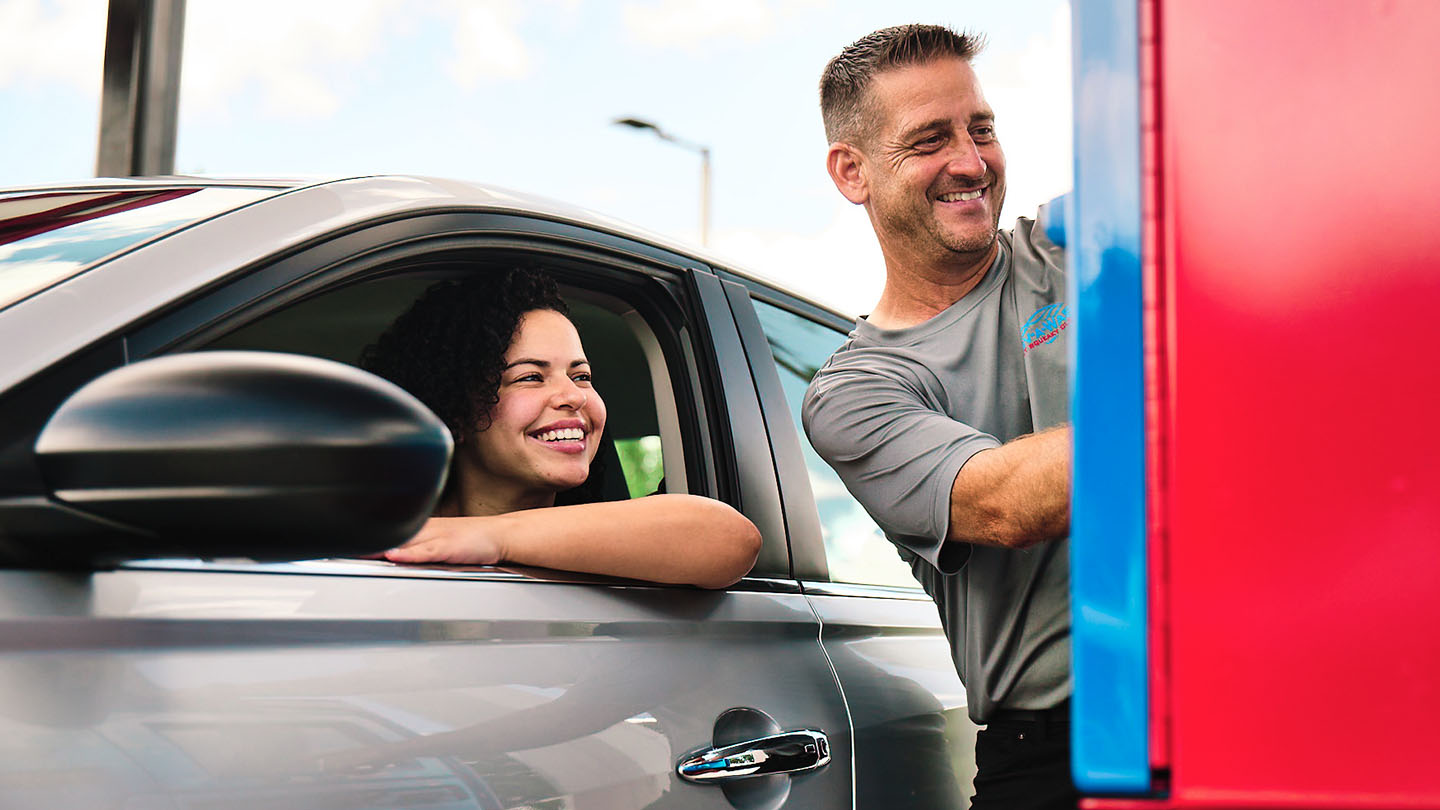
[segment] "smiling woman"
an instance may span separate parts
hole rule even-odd
[[[433,410],[449,426],[457,445],[450,478],[435,515],[414,539],[385,555],[391,562],[511,563],[721,588],[742,577],[753,564],[760,545],[758,530],[742,515],[720,501],[684,494],[658,494],[634,500],[602,501],[596,458],[605,447],[606,411],[578,333],[552,280],[539,271],[512,269],[434,285],[363,354],[362,365],[404,387]],[[700,538],[686,549],[674,548],[675,537]]]
[[[554,504],[556,494],[585,484],[605,426],[605,406],[591,384],[591,370],[566,306],[549,277],[533,271],[514,269],[502,272],[476,274],[464,281],[445,281],[431,287],[362,354],[361,365],[408,390],[435,412],[451,431],[457,449],[450,480],[437,513],[444,515],[491,515]],[[545,435],[561,427],[580,429],[581,438],[550,442]]]
[[[449,513],[493,514],[540,506],[553,506],[557,490],[570,489],[585,484],[605,426],[605,405],[591,383],[591,369],[574,325],[556,310],[532,309],[522,315],[507,353],[488,427],[476,433],[470,443],[462,445],[456,468],[460,493],[444,507]]]

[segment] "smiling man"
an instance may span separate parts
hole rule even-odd
[[[859,40],[829,62],[821,79],[821,106],[828,140],[827,167],[838,190],[853,203],[865,206],[884,257],[886,281],[880,300],[814,378],[802,408],[806,433],[899,550],[938,607],[974,721],[988,725],[977,740],[974,808],[1073,808],[1077,799],[1069,776],[1069,652],[1068,553],[1069,449],[1064,255],[1031,220],[1021,218],[1010,231],[998,228],[1005,189],[1005,160],[992,111],[971,66],[981,40],[937,26],[910,25],[884,29]]]

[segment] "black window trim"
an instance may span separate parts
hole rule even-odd
[[[723,457],[730,467],[726,471],[738,485],[738,507],[759,529],[765,541],[755,568],[763,576],[783,575],[794,580],[795,574],[779,484],[774,475],[773,453],[767,437],[758,436],[754,427],[765,425],[764,412],[755,388],[748,358],[728,297],[724,282],[708,268],[692,266],[686,276],[696,303],[698,327],[707,333],[710,347],[708,376],[716,388],[716,400],[724,404],[711,421],[718,444],[732,449]],[[748,461],[743,466],[734,463],[741,456]]]
[[[799,580],[828,580],[829,572],[819,517],[804,458],[797,427],[793,422],[768,340],[751,301],[751,290],[744,285],[728,280],[724,282],[729,306],[736,322],[755,389],[761,404],[761,411],[776,478],[778,482],[789,543],[793,577]]]

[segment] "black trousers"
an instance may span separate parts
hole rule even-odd
[[[1071,777],[1070,752],[1070,721],[1050,718],[1012,719],[1002,717],[988,724],[978,735],[976,747],[977,773],[974,780],[975,792],[971,805],[972,810],[1075,810],[1079,798]]]

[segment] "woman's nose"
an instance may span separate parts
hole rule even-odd
[[[577,410],[584,406],[588,398],[588,392],[572,381],[567,380],[559,385],[553,396],[553,401],[557,407],[573,410]]]

